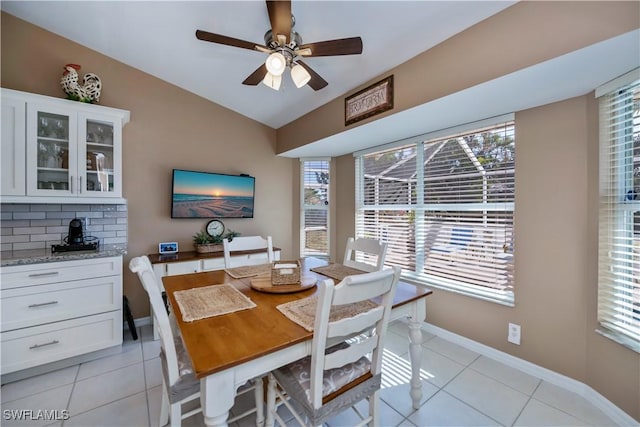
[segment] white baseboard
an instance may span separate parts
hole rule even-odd
[[[147,325],[151,325],[152,324],[150,316],[134,319],[134,323],[136,328]],[[125,320],[125,322],[123,322],[123,330],[129,331],[128,330],[128,324]]]
[[[638,422],[625,412],[589,386],[579,381],[506,353],[451,332],[431,324],[424,322],[422,326],[422,330],[445,339],[470,350],[498,361],[506,365],[520,370],[531,375],[580,395],[600,410],[620,426],[638,426]]]

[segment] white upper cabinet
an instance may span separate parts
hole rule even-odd
[[[2,89],[2,128],[3,181],[2,192],[3,202],[73,203],[82,202],[119,203],[122,196],[122,128],[129,120],[129,112],[122,110],[49,97]],[[22,134],[18,123],[14,122],[15,133],[5,132],[5,127],[13,116],[10,109],[4,110],[5,98],[14,100],[22,98]],[[20,175],[18,167],[14,165],[10,171],[5,170],[5,153],[15,153],[13,165],[22,164],[23,189],[14,189],[4,183],[5,175]],[[22,146],[22,160],[17,158],[20,154],[13,147]]]

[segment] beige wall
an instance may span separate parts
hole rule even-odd
[[[125,126],[123,134],[124,196],[128,201],[129,227],[128,255],[124,259],[126,265],[132,256],[157,252],[157,243],[163,241],[178,241],[181,250],[192,250],[191,236],[206,225],[206,219],[170,219],[170,188],[172,167],[234,174],[246,173],[256,177],[255,219],[229,219],[224,221],[226,226],[245,235],[255,234],[272,235],[276,246],[281,247],[285,257],[298,255],[292,252],[292,196],[290,192],[295,160],[277,157],[275,153],[275,130],[114,60],[2,12],[1,31],[1,87],[64,98],[59,82],[65,63],[76,63],[82,65],[81,73],[94,72],[101,77],[104,89],[99,104],[131,111],[131,122]],[[124,290],[131,303],[134,317],[148,316],[148,300],[136,277],[125,267]]]
[[[597,105],[593,93],[573,99],[516,113],[517,148],[516,197],[515,307],[508,307],[444,291],[436,291],[427,304],[427,321],[448,330],[586,383],[636,419],[640,420],[640,355],[596,333],[597,275],[598,120]],[[359,126],[534,64],[640,27],[640,2],[520,2],[352,91],[352,93],[387,75],[394,74],[394,109],[354,125]],[[340,97],[277,131],[278,152],[286,151],[345,130],[343,112],[344,100]],[[344,252],[344,242],[355,230],[354,181],[354,159],[350,154],[335,159],[333,180],[339,182],[331,199],[339,205],[332,227],[333,258],[339,260]],[[522,343],[519,347],[506,342],[507,325],[510,321],[522,325]],[[471,68],[467,64],[483,64]]]
[[[349,126],[344,126],[344,96],[339,97],[295,121],[277,130],[277,152],[282,153],[354,127],[361,126],[376,120],[459,91],[592,44],[639,28],[640,2],[626,1],[621,2],[605,1],[534,2],[522,1],[454,36],[429,50],[350,91],[354,93],[372,83],[392,74],[394,75],[394,109]],[[411,136],[402,134],[398,139]]]

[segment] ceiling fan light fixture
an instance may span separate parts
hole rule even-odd
[[[298,89],[305,85],[311,80],[311,76],[305,68],[299,64],[295,64],[291,69],[291,77],[295,84]]]
[[[276,75],[272,74],[269,72],[267,72],[263,80],[263,83],[274,90],[278,91],[280,87],[282,80],[282,76],[280,75]]]
[[[275,76],[280,76],[284,73],[287,63],[286,59],[282,53],[278,52],[274,52],[268,57],[265,64],[269,73]]]

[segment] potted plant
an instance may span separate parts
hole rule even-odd
[[[240,235],[240,233],[232,230],[230,230],[223,235],[219,236],[210,236],[205,230],[200,231],[193,235],[193,242],[197,252],[202,253],[218,252],[223,251],[223,240],[226,239],[232,240],[234,236],[235,237]]]

